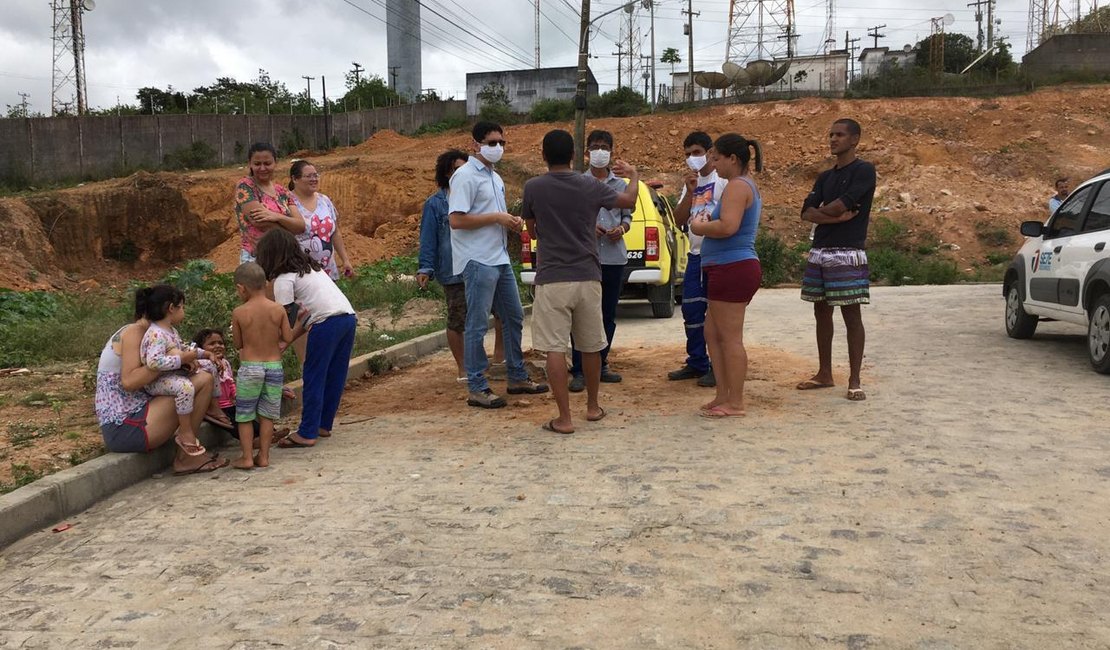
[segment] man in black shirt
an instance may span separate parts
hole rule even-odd
[[[858,402],[867,398],[861,387],[860,374],[864,352],[865,334],[860,305],[869,303],[869,272],[865,246],[870,213],[876,185],[876,173],[873,165],[857,158],[856,151],[861,135],[861,127],[854,119],[840,119],[833,124],[829,133],[830,152],[837,157],[835,166],[819,175],[802,208],[801,218],[816,225],[802,287],[802,299],[814,303],[819,369],[813,377],[798,384],[797,390],[833,387],[831,352],[834,329],[833,309],[839,306],[847,331],[850,372],[847,399]]]

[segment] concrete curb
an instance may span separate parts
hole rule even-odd
[[[70,516],[80,513],[102,499],[163,471],[172,464],[174,454],[172,445],[165,446],[146,454],[110,452],[80,465],[43,478],[0,497],[0,548],[4,548],[25,536]],[[347,380],[361,377],[378,364],[383,364],[385,368],[406,366],[445,347],[447,342],[446,331],[439,331],[352,359],[348,367]],[[216,448],[223,434],[209,425],[202,425],[198,436],[207,447]],[[303,383],[298,380],[287,385],[297,394],[297,400],[290,407],[298,407]]]

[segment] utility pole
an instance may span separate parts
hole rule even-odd
[[[535,37],[535,68],[539,70],[541,66],[540,43],[540,20],[541,16],[540,9],[540,0],[535,0]]]
[[[302,78],[306,80],[306,100],[308,104],[308,113],[311,114],[312,112],[311,95],[311,81],[316,79],[313,77],[302,75]]]
[[[619,42],[615,43],[618,51],[610,53],[618,57],[618,64],[617,68],[618,78],[618,89],[622,88],[622,76],[623,56],[628,53],[623,48],[623,44]],[[630,76],[630,85],[633,83]]]
[[[994,16],[995,0],[988,0],[987,5],[987,40],[986,44],[988,49],[994,47]],[[1096,10],[1097,8],[1097,0],[1096,0]]]
[[[884,24],[873,27],[867,29],[868,36],[874,38],[874,48],[878,49],[878,38],[885,38],[886,35],[880,33],[880,30],[886,27],[888,25]],[[985,1],[987,0],[980,0]]]
[[[353,74],[355,75],[356,79],[355,87],[357,88],[360,84],[361,79],[360,78],[361,72],[365,69],[358,63],[353,61]]]
[[[634,4],[627,5],[628,19],[628,42],[629,46],[628,51],[628,76],[630,87],[634,89],[635,85],[633,68],[634,58],[634,29],[633,24]]]
[[[860,41],[859,37],[854,39],[850,38],[850,33],[846,30],[845,37],[845,50],[847,51],[849,58],[849,64],[850,68],[846,71],[847,78],[846,76],[845,90],[847,90],[848,86],[855,77],[855,53],[858,48],[855,44]]]
[[[655,0],[646,0],[649,6],[650,12],[651,46],[651,84],[652,88],[651,97],[651,108],[654,113],[657,101],[657,89],[655,73],[656,58],[655,39],[655,15],[654,11],[655,5]]]
[[[401,66],[389,66],[390,79],[390,83],[389,88],[396,92],[396,84],[398,75],[398,71]]]
[[[990,0],[977,0],[967,4],[967,7],[975,9],[975,20],[977,24],[977,52],[982,53],[984,46],[983,13],[981,7],[990,3]]]
[[[694,16],[700,16],[700,12],[692,12],[692,0],[687,0],[687,8],[681,12],[687,16],[687,23],[684,30],[688,38],[688,77],[686,97],[688,101],[692,103],[695,97],[694,88],[694,80],[693,35],[692,20]]]
[[[17,93],[21,98],[21,116],[25,118],[29,116],[28,107],[28,100],[31,94],[22,92]]]
[[[584,153],[585,123],[588,71],[590,10],[590,0],[582,0],[580,15],[580,38],[575,103],[574,160],[574,168],[578,171],[585,171]]]

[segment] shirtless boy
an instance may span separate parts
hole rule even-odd
[[[239,298],[243,303],[232,312],[232,332],[234,345],[240,354],[240,365],[236,380],[237,395],[235,412],[242,455],[231,463],[237,470],[269,466],[269,450],[274,428],[273,422],[280,417],[281,392],[283,385],[282,353],[284,348],[304,332],[300,321],[294,329],[290,326],[285,309],[266,296],[266,278],[262,267],[252,261],[240,265],[235,271],[234,280]],[[257,418],[260,423],[258,454],[252,457],[253,431],[252,423]]]

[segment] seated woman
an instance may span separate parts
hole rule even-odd
[[[173,396],[150,396],[142,388],[158,378],[161,373],[148,368],[140,362],[140,344],[150,324],[141,314],[144,304],[137,304],[134,322],[119,329],[108,340],[101,354],[97,372],[95,408],[105,445],[109,451],[125,453],[147,452],[160,447],[175,437],[179,423]],[[228,461],[211,454],[190,455],[178,446],[173,463],[174,475],[180,475],[214,471],[227,465]],[[194,388],[194,405],[191,423],[194,430],[200,425],[212,397],[213,379],[211,374],[204,372],[188,377]],[[183,362],[191,363],[196,360],[194,350],[182,351]]]

